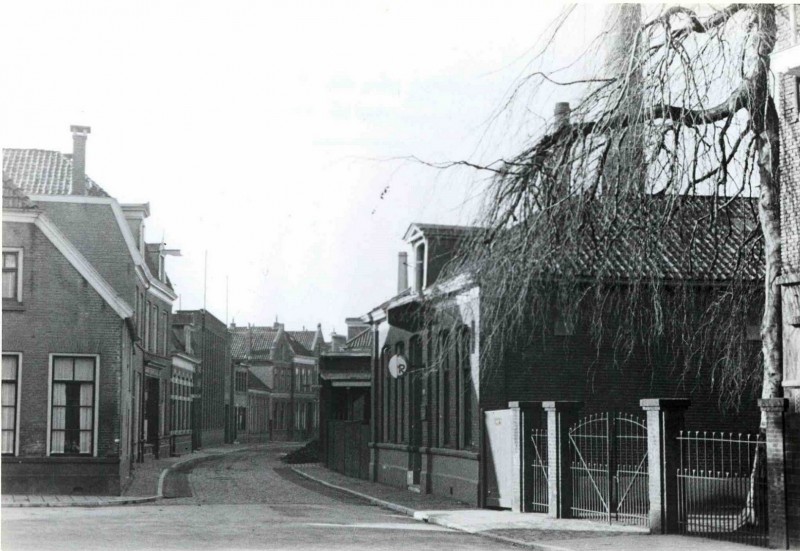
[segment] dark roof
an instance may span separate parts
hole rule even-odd
[[[287,340],[294,354],[304,356],[313,356],[314,354],[310,349],[306,347],[294,338],[291,333],[295,332],[287,332]]]
[[[428,236],[460,237],[471,233],[481,228],[472,226],[444,225],[440,224],[412,223],[409,227],[406,236],[412,228],[416,228]]]
[[[266,391],[268,392],[272,390],[269,386],[265,384],[262,380],[253,373],[248,370],[248,390],[255,390]]]
[[[604,278],[621,279],[652,278],[693,281],[730,281],[738,276],[745,279],[756,280],[763,277],[763,253],[758,236],[757,201],[750,198],[727,199],[729,205],[715,213],[716,220],[709,215],[714,197],[675,197],[677,211],[659,230],[657,238],[643,232],[652,230],[652,222],[645,221],[641,209],[628,214],[617,212],[614,217],[624,220],[622,228],[615,230],[615,239],[605,247],[589,246],[584,248],[573,268],[578,275],[592,277],[602,274]],[[655,211],[668,212],[664,197],[654,197],[647,206]],[[643,242],[653,243],[653,249],[640,254]],[[559,266],[549,266],[550,271],[563,272]],[[599,217],[590,211],[589,216]]]
[[[371,352],[373,343],[373,332],[369,327],[346,342],[344,349],[347,351],[364,351]]]
[[[253,360],[270,359],[270,350],[279,331],[271,327],[252,327],[234,327],[230,329],[231,339],[231,357],[235,360],[239,360],[248,358]]]
[[[9,176],[27,195],[70,195],[72,191],[72,156],[56,151],[33,149],[3,149],[3,172]],[[95,182],[90,177],[86,176],[86,195],[93,196],[108,197],[109,195]]]
[[[316,331],[301,330],[303,331],[287,331],[287,334],[292,337],[295,341],[299,343],[305,348],[310,351],[313,349],[314,339],[316,335]]]
[[[28,209],[36,209],[36,207],[22,190],[14,184],[11,178],[4,174],[3,175],[3,208]]]

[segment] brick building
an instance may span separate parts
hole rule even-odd
[[[800,545],[800,5],[782,5],[778,11],[778,40],[771,59],[771,68],[774,78],[772,94],[775,99],[779,118],[781,141],[780,163],[781,195],[782,259],[783,355],[784,368],[783,383],[785,395],[789,400],[789,413],[786,420],[786,477],[788,524],[789,540],[795,545]]]
[[[191,321],[191,316],[177,315],[172,319],[171,339],[172,375],[170,387],[170,407],[171,453],[176,456],[189,453],[197,448],[199,439],[194,437],[194,430],[201,430],[196,425],[199,418],[194,410],[199,407],[200,392],[201,360],[195,352],[197,329]]]
[[[507,408],[510,401],[583,400],[586,411],[638,411],[640,398],[686,396],[693,399],[687,415],[687,426],[713,429],[758,428],[758,412],[752,400],[746,401],[740,412],[721,412],[707,379],[684,383],[671,376],[670,358],[636,351],[636,368],[623,371],[612,368],[614,351],[608,348],[599,349],[592,343],[588,328],[578,323],[568,326],[556,315],[540,336],[519,343],[490,374],[481,370],[481,290],[463,276],[439,282],[440,271],[462,239],[471,232],[470,228],[421,224],[412,224],[405,236],[413,260],[410,286],[407,275],[408,253],[400,253],[398,272],[398,294],[361,318],[371,323],[374,336],[372,388],[372,440],[371,475],[380,482],[421,492],[449,496],[474,505],[480,503],[481,469],[480,411]],[[437,320],[435,333],[424,325],[422,310],[431,307],[421,299],[436,296],[433,318]],[[722,250],[721,265],[735,266]],[[494,505],[488,495],[486,505]]]
[[[146,247],[143,224],[149,210],[147,205],[121,205],[85,174],[85,148],[89,127],[72,127],[74,147],[72,155],[33,149],[11,149],[3,151],[3,463],[2,474],[3,492],[66,494],[79,493],[118,494],[129,477],[135,459],[143,454],[145,442],[153,446],[169,429],[159,421],[169,413],[158,382],[155,393],[146,394],[145,377],[169,381],[169,368],[157,365],[166,354],[166,333],[174,294],[164,271],[164,246]]]
[[[319,326],[316,331],[286,331],[281,323],[276,322],[272,327],[254,326],[241,327],[231,324],[232,360],[236,368],[240,383],[231,397],[237,410],[236,438],[251,440],[262,440],[266,437],[271,440],[302,440],[313,437],[318,429],[317,355],[301,343],[299,339],[303,339],[315,350],[324,350],[326,345]],[[252,410],[263,411],[264,402],[268,403],[264,419]]]
[[[192,420],[191,424],[193,443],[193,449],[220,445],[224,442],[231,442],[227,421],[226,404],[231,372],[231,341],[225,323],[205,309],[197,310],[179,310],[174,315],[174,328],[185,331],[186,326],[190,328],[188,332],[194,357],[200,360],[199,370],[195,372],[192,398]]]

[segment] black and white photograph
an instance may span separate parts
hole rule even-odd
[[[2,149],[2,340],[0,548],[11,551],[333,550],[744,551],[759,548],[800,550],[800,3],[702,4],[359,0],[168,0],[164,2],[9,0],[0,5],[0,141]]]

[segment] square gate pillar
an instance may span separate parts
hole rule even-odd
[[[511,508],[513,512],[531,512],[531,506],[533,498],[532,491],[532,443],[530,437],[535,415],[541,413],[541,402],[514,401],[507,403],[512,412],[513,450],[512,462],[514,477],[514,492],[511,498]]]
[[[679,532],[678,505],[678,482],[677,473],[680,463],[680,448],[677,438],[684,425],[684,416],[691,400],[680,398],[640,399],[640,405],[647,415],[648,462],[649,480],[649,523],[651,533],[669,534]]]
[[[572,474],[570,466],[570,453],[569,428],[578,420],[578,414],[583,406],[583,402],[575,401],[543,401],[542,406],[547,413],[548,469],[548,515],[552,518],[571,518],[572,512]]]
[[[766,459],[767,479],[768,535],[770,547],[776,549],[788,549],[786,483],[785,458],[785,434],[784,417],[789,401],[785,398],[759,399],[758,404],[766,419]]]

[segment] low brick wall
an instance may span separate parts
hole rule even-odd
[[[407,446],[394,444],[376,444],[377,460],[377,481],[381,483],[400,488],[407,488],[407,476],[409,461]]]
[[[477,507],[479,495],[478,489],[479,479],[479,462],[477,453],[465,451],[433,448],[427,452],[430,456],[431,470],[429,474],[431,494],[451,498]]]
[[[2,494],[16,494],[47,495],[119,495],[121,491],[120,482],[120,466],[119,459],[115,457],[109,458],[50,458],[38,457],[32,458],[2,457]]]

